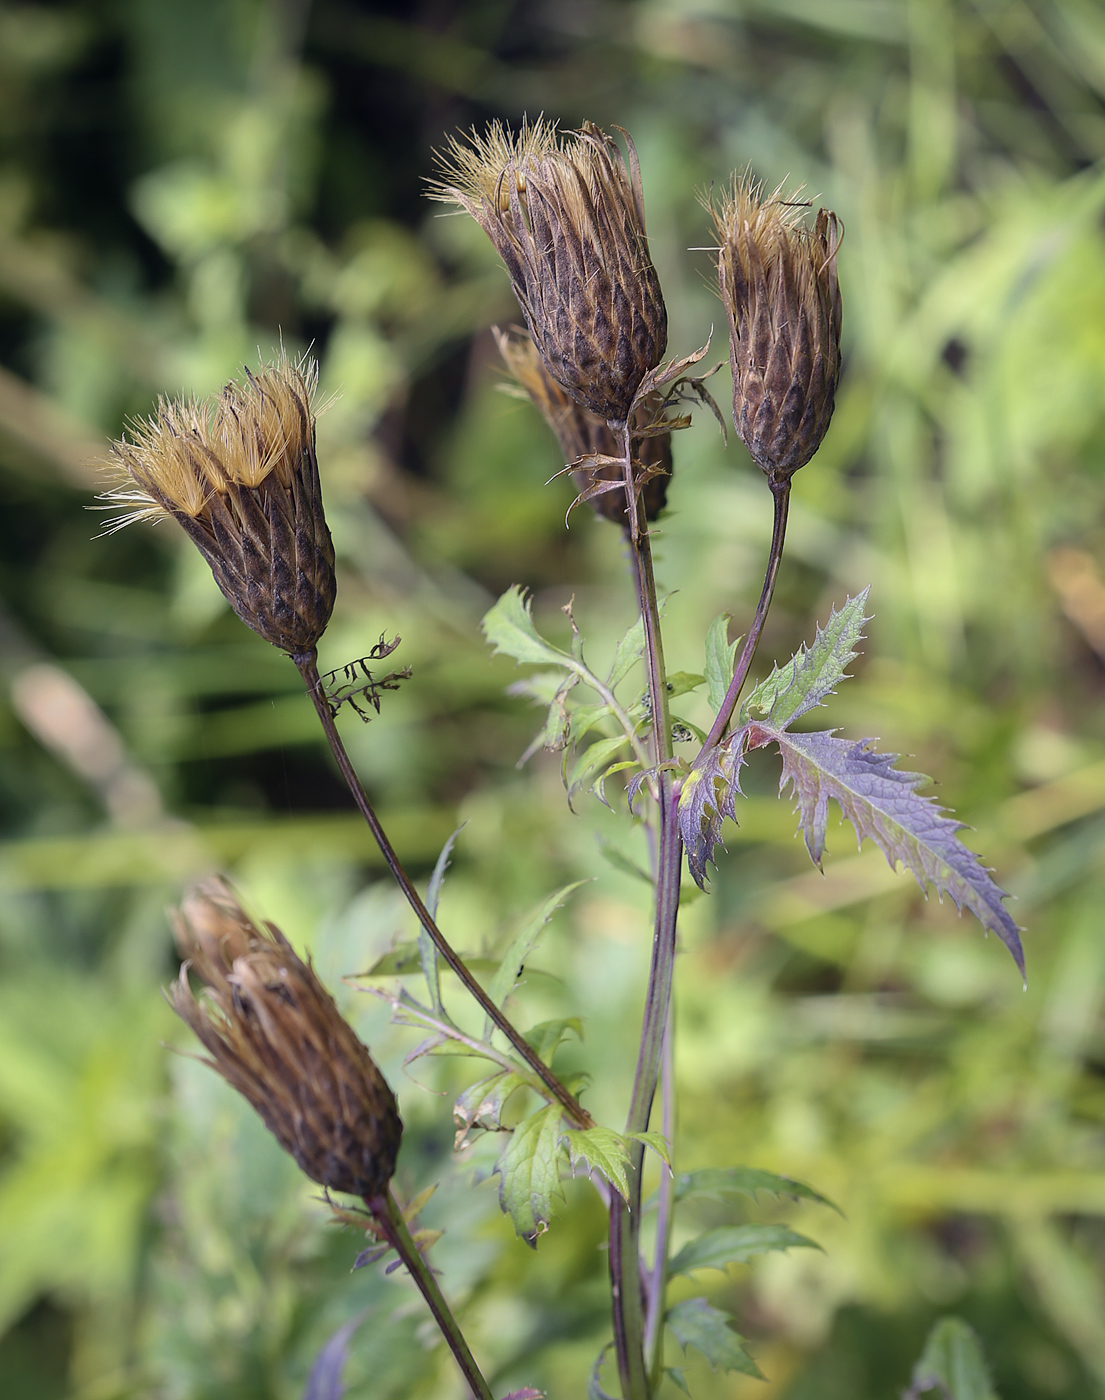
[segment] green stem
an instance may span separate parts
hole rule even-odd
[[[674,1172],[666,1163],[661,1168],[661,1179],[658,1196],[657,1227],[654,1260],[649,1282],[644,1335],[645,1353],[653,1386],[658,1386],[663,1357],[662,1328],[674,1210]],[[674,1029],[674,1017],[670,1004],[662,1051],[661,1078],[662,1131],[669,1144],[674,1145],[675,1129]]]
[[[421,1254],[410,1234],[400,1209],[389,1189],[386,1194],[366,1199],[366,1204],[376,1220],[385,1239],[397,1253],[421,1292],[445,1340],[449,1346],[476,1400],[493,1400],[492,1392],[474,1359],[460,1328],[441,1291],[433,1271]]]
[[[756,650],[771,603],[783,551],[789,506],[790,478],[783,481],[770,483],[774,499],[773,531],[768,564],[761,594],[754,619],[735,669],[733,677],[715,721],[692,766],[697,766],[703,754],[715,746],[721,738],[731,718]]]
[[[593,1120],[503,1013],[487,995],[461,959],[447,942],[400,862],[363,788],[339,735],[318,673],[316,652],[293,656],[316,710],[331,750],[356,804],[378,845],[392,874],[422,926],[445,961],[492,1022],[502,1033],[573,1122],[584,1129],[594,1126]]]
[[[662,1048],[671,995],[682,856],[670,762],[672,755],[671,726],[656,590],[647,522],[633,483],[629,425],[620,428],[627,506],[631,520],[630,543],[635,552],[635,573],[645,638],[645,656],[651,707],[659,816],[655,922],[650,972],[635,1081],[625,1131],[646,1131],[660,1071]],[[628,1201],[615,1194],[610,1212],[610,1266],[612,1279],[614,1336],[623,1400],[649,1400],[651,1389],[645,1362],[640,1250],[643,1145],[633,1142],[630,1155]]]

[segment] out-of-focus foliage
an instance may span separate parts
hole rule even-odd
[[[488,658],[477,620],[511,582],[534,588],[542,631],[556,635],[569,595],[599,671],[631,616],[617,530],[575,513],[536,415],[499,393],[489,323],[514,317],[507,284],[478,230],[423,203],[432,147],[456,127],[525,111],[628,126],[640,146],[653,250],[670,308],[672,353],[694,349],[717,317],[696,190],[748,165],[772,185],[789,176],[841,213],[846,363],[836,417],[820,454],[796,479],[791,538],[760,667],[785,658],[846,595],[872,584],[867,652],[826,720],[906,754],[978,833],[969,839],[1015,894],[1029,961],[1027,992],[999,944],[832,831],[824,876],[810,869],[769,758],[752,755],[740,830],[729,827],[713,894],[687,903],[678,992],[679,1171],[744,1163],[811,1181],[844,1215],[805,1202],[781,1214],[820,1244],[700,1277],[735,1311],[768,1385],[685,1361],[695,1395],[874,1400],[904,1389],[935,1317],[954,1310],[980,1337],[1002,1399],[1105,1396],[1105,393],[1105,18],[1094,0],[602,0],[584,4],[61,0],[0,6],[0,569],[3,692],[0,738],[0,1376],[5,1400],[298,1397],[324,1340],[368,1307],[346,1366],[350,1397],[457,1395],[459,1383],[402,1281],[350,1266],[363,1240],[336,1230],[290,1162],[210,1072],[159,1047],[185,1041],[158,995],[172,968],[163,908],[189,876],[217,863],[313,957],[332,988],[411,932],[331,769],[292,668],[240,627],[182,536],[165,526],[94,540],[88,461],[160,392],[207,392],[276,345],[316,349],[333,403],[319,427],[324,488],[339,555],[339,606],[321,660],[335,667],[397,630],[415,677],[364,730],[341,723],[404,858],[424,876],[459,816],[467,821],[442,898],[442,921],[462,950],[493,952],[525,909],[568,880],[593,879],[551,925],[521,1000],[529,1018],[582,1015],[586,1038],[567,1058],[595,1076],[586,1101],[601,1121],[621,1126],[647,962],[648,899],[631,830],[589,797],[567,811],[554,758],[514,771],[538,712],[503,694],[514,668]],[[587,1183],[575,1182],[535,1257],[498,1214],[486,1146],[454,1167],[445,1091],[461,1086],[449,1066],[400,1070],[410,1043],[370,1000],[346,989],[344,1002],[403,1098],[402,1190],[444,1181],[423,1218],[448,1230],[433,1254],[499,1393],[530,1383],[578,1396],[608,1330],[602,1208]],[[682,434],[659,549],[670,666],[699,673],[708,622],[726,608],[746,627],[766,549],[771,504],[758,471],[705,422]],[[755,1201],[686,1201],[676,1232],[763,1218]]]

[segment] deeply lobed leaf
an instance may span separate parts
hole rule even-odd
[[[752,691],[741,707],[741,718],[746,721],[754,711],[764,716],[766,722],[777,728],[785,728],[813,708],[821,704],[847,676],[847,667],[858,653],[858,646],[863,637],[862,627],[869,619],[864,613],[870,589],[864,589],[859,595],[846,601],[839,611],[834,609],[824,628],[817,627],[814,642],[807,648],[804,644],[785,666],[774,668],[771,674]]]
[[[693,769],[682,780],[678,808],[678,818],[691,874],[698,886],[703,889],[708,864],[714,859],[714,851],[719,843],[722,821],[726,816],[736,822],[735,799],[740,792],[739,773],[744,761],[745,731],[741,730],[724,742],[702,754]]]
[[[924,1394],[935,1391],[945,1400],[997,1400],[978,1338],[969,1325],[958,1317],[944,1317],[936,1323],[929,1334],[922,1355],[914,1369],[911,1387],[902,1400],[918,1400]]]
[[[964,824],[947,815],[933,798],[919,794],[917,788],[928,780],[922,775],[894,768],[898,755],[874,752],[867,740],[855,742],[836,737],[832,731],[798,734],[760,724],[746,726],[749,748],[775,742],[784,760],[779,790],[789,785],[796,799],[803,834],[812,859],[820,866],[824,850],[828,800],[834,799],[853,826],[860,842],[867,836],[875,842],[893,868],[899,862],[913,872],[922,888],[930,881],[940,894],[947,893],[959,909],[970,908],[987,931],[994,932],[1009,950],[1024,976],[1024,956],[1017,925],[1002,904],[1005,895],[976,855],[957,838]]]
[[[729,1326],[726,1314],[708,1304],[704,1298],[695,1298],[678,1303],[667,1311],[666,1323],[683,1348],[693,1346],[703,1354],[713,1368],[728,1372],[733,1371],[764,1380],[763,1374],[745,1349],[744,1339]]]
[[[706,1168],[676,1175],[674,1182],[674,1198],[677,1202],[694,1197],[704,1197],[720,1200],[728,1195],[745,1194],[754,1197],[761,1191],[797,1199],[806,1199],[840,1211],[830,1200],[803,1183],[790,1178],[766,1171],[742,1166],[728,1168]]]
[[[500,1176],[500,1206],[510,1217],[519,1236],[532,1246],[551,1219],[553,1196],[563,1196],[560,1180],[560,1165],[564,1153],[560,1120],[562,1111],[559,1104],[551,1104],[518,1123],[495,1165],[494,1172]]]
[[[814,1241],[781,1225],[746,1224],[735,1226],[722,1226],[707,1231],[684,1245],[670,1261],[671,1274],[688,1274],[697,1269],[708,1268],[723,1270],[730,1264],[744,1263],[763,1253],[783,1251],[795,1247],[821,1248]]]

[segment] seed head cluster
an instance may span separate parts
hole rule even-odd
[[[548,373],[529,334],[517,326],[506,332],[495,329],[496,342],[508,370],[520,389],[539,409],[556,438],[568,464],[589,455],[618,456],[621,448],[608,424],[572,399]],[[672,468],[671,432],[631,438],[636,480],[643,480],[641,495],[647,521],[655,521],[664,507]],[[577,467],[571,474],[580,494],[587,497],[597,514],[629,531],[622,470],[614,464]],[[633,415],[636,421],[651,422],[661,410],[661,395],[655,393],[645,396]],[[603,480],[617,484],[612,489],[590,494]]]
[[[540,119],[513,136],[498,122],[466,143],[452,140],[441,162],[443,174],[432,190],[433,197],[462,206],[489,235],[506,267],[536,347],[550,376],[573,400],[605,422],[625,424],[641,379],[661,361],[667,338],[666,307],[648,249],[639,166],[635,148],[627,135],[628,165],[615,141],[591,123],[563,138],[554,125]]]
[[[188,895],[173,921],[184,964],[169,997],[175,1010],[191,1027],[210,1055],[209,1063],[250,1102],[271,1132],[311,1179],[333,1190],[370,1198],[382,1194],[393,1174],[402,1133],[395,1097],[366,1049],[343,1018],[309,963],[301,960],[278,929],[270,923],[263,932],[248,917],[225,882],[217,879],[203,882]],[[198,999],[191,991],[189,969],[206,985]]]
[[[812,229],[798,224],[801,207],[785,201],[778,189],[765,199],[762,188],[746,178],[735,180],[720,206],[711,209],[719,239],[718,268],[719,291],[729,317],[734,423],[752,458],[774,483],[784,482],[810,459],[820,444],[831,420],[840,370],[841,299],[836,266],[841,229],[836,214],[820,208]]]
[[[230,383],[214,401],[160,400],[157,415],[138,424],[111,448],[121,482],[102,499],[127,509],[107,526],[110,531],[138,519],[169,516],[178,521],[206,559],[218,585],[241,619],[273,645],[293,655],[310,652],[327,626],[335,601],[334,551],[323,510],[315,448],[315,395],[318,368],[309,360],[295,364],[283,357],[254,375],[247,370],[245,384]]]

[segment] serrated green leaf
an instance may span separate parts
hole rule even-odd
[[[625,874],[642,881],[651,886],[653,882],[649,873],[607,842],[603,842],[600,848],[603,856],[614,868]]]
[[[665,1375],[669,1377],[675,1385],[689,1397],[691,1394],[682,1368],[668,1367],[665,1370]]]
[[[556,1051],[569,1032],[574,1033],[581,1042],[583,1038],[582,1021],[577,1017],[568,1017],[538,1023],[525,1033],[525,1038],[545,1063],[551,1064]]]
[[[747,1262],[760,1254],[783,1251],[793,1247],[821,1248],[812,1240],[781,1225],[748,1224],[736,1226],[724,1226],[709,1230],[686,1244],[672,1259],[669,1267],[672,1274],[686,1274],[701,1268],[725,1269],[730,1264]]]
[[[418,943],[421,965],[433,1008],[438,1011],[443,1007],[440,986],[440,957],[436,946],[421,925],[418,934]],[[451,854],[457,840],[466,823],[461,823],[447,840],[440,853],[427,888],[426,908],[432,918],[436,919],[440,894],[445,874],[449,866]]]
[[[917,1400],[925,1393],[935,1389],[941,1391],[943,1400],[999,1400],[990,1380],[984,1354],[977,1336],[967,1323],[957,1317],[945,1317],[937,1322],[929,1334],[921,1357],[913,1371],[911,1387],[902,1400]]]
[[[572,769],[567,783],[569,795],[574,793],[597,777],[629,742],[626,735],[622,734],[611,738],[599,740],[583,751],[578,757]]]
[[[613,713],[609,705],[604,703],[591,705],[578,705],[569,712],[569,741],[573,744],[577,743],[599,724]]]
[[[676,1175],[674,1182],[674,1198],[677,1202],[693,1197],[703,1197],[721,1200],[728,1195],[742,1194],[754,1197],[762,1191],[776,1195],[809,1200],[826,1206],[840,1213],[839,1208],[830,1200],[803,1183],[790,1178],[762,1170],[741,1166],[727,1168],[707,1168]]]
[[[608,689],[613,691],[642,656],[644,649],[644,630],[643,617],[639,617],[627,630],[618,645],[606,684]]]
[[[458,1129],[458,1138],[462,1138],[473,1126],[492,1131],[500,1131],[502,1113],[509,1098],[519,1089],[527,1085],[527,1079],[515,1072],[502,1070],[470,1086],[458,1097],[454,1106],[454,1116]]]
[[[420,941],[414,940],[403,940],[378,958],[367,971],[357,974],[359,978],[412,975],[423,969]],[[470,970],[482,972],[494,972],[500,965],[500,960],[474,955],[463,955],[463,961]]]
[[[741,707],[741,720],[745,720],[754,712],[764,716],[774,727],[783,728],[825,700],[847,676],[846,669],[857,654],[858,646],[863,637],[863,625],[869,619],[863,615],[870,589],[866,589],[855,597],[848,599],[838,612],[834,609],[826,626],[817,628],[814,641],[808,648],[804,646],[781,668],[776,666],[766,680],[754,689]]]
[[[506,694],[513,696],[529,698],[540,704],[550,705],[564,681],[564,673],[562,669],[533,671],[514,681],[506,687]]]
[[[550,703],[542,738],[544,748],[551,752],[560,752],[570,741],[572,715],[567,706],[567,697],[570,692],[579,682],[579,675],[573,671],[567,675]]]
[[[551,1218],[553,1197],[564,1195],[560,1183],[560,1166],[565,1151],[561,1143],[560,1104],[551,1104],[520,1122],[512,1133],[494,1168],[500,1179],[500,1206],[510,1217],[519,1236],[532,1246]]]
[[[484,634],[496,653],[503,653],[522,663],[570,666],[573,659],[540,636],[532,620],[532,600],[519,585],[512,585],[484,617],[481,624]]]
[[[739,640],[728,641],[729,614],[722,614],[712,622],[706,636],[705,647],[704,677],[707,688],[708,703],[715,713],[720,710],[733,675],[734,659]]]
[[[667,686],[669,698],[673,699],[692,692],[704,684],[705,678],[702,674],[681,671],[670,673],[667,678]]]
[[[660,1158],[671,1169],[671,1162],[670,1147],[668,1141],[661,1133],[654,1131],[644,1131],[626,1134],[629,1139],[641,1142],[648,1149]]]
[[[616,1400],[601,1387],[601,1371],[606,1354],[612,1347],[614,1343],[606,1343],[600,1351],[589,1373],[587,1393],[587,1400]]]
[[[704,1298],[695,1298],[677,1304],[667,1311],[666,1323],[684,1350],[692,1346],[705,1356],[712,1368],[737,1372],[760,1379],[765,1377],[745,1349],[744,1339],[729,1326],[726,1314],[708,1304]]]
[[[563,1135],[572,1169],[579,1163],[585,1164],[589,1170],[598,1172],[624,1199],[628,1198],[627,1168],[630,1161],[628,1139],[614,1130],[600,1126],[585,1130],[569,1129]]]
[[[604,770],[592,786],[592,790],[603,804],[610,807],[605,795],[605,782],[617,773],[633,769],[639,769],[640,765],[636,759],[629,759],[612,764]]]
[[[513,989],[543,929],[570,894],[587,881],[576,881],[565,886],[547,898],[527,920],[509,945],[488,988],[488,995],[500,1008]],[[485,1039],[490,1038],[491,1024],[489,1020],[485,1029]]]

